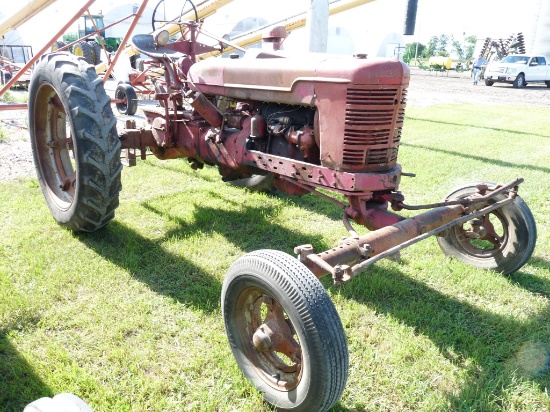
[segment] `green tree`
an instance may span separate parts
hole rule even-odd
[[[448,45],[449,41],[449,36],[443,34],[439,36],[438,46],[436,51],[438,56],[443,56],[447,57],[449,54],[447,50]]]
[[[476,36],[469,36],[465,38],[463,43],[455,39],[451,35],[451,42],[454,54],[456,53],[460,61],[468,61],[473,57],[473,53],[477,39]]]
[[[477,42],[477,37],[475,36],[476,35],[466,36],[465,41],[466,45],[465,50],[465,59],[468,60],[472,59],[473,57],[474,50]]]
[[[452,50],[458,57],[460,61],[464,61],[465,59],[465,47],[463,47],[463,43],[457,40],[452,36],[451,35],[451,40]]]
[[[408,63],[416,57],[420,58],[427,57],[426,54],[427,47],[422,43],[414,42],[406,45],[406,51],[403,56],[403,60],[407,63]]]
[[[437,52],[439,44],[439,38],[436,36],[432,36],[429,41],[428,43],[427,50],[428,57],[435,56]]]
[[[432,36],[429,41],[427,48],[426,53],[428,57],[435,56],[449,56],[448,47],[450,37],[446,34],[442,34],[438,36]]]

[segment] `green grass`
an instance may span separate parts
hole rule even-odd
[[[23,91],[23,92],[12,91],[8,90],[4,94],[0,96],[0,101],[6,102],[19,103],[24,103],[28,102],[28,93]]]
[[[2,125],[0,125],[0,143],[6,143],[8,140],[8,135],[6,131]]]
[[[35,180],[0,182],[0,410],[19,411],[34,399],[63,392],[76,393],[97,411],[271,411],[237,368],[225,336],[219,300],[223,278],[230,265],[242,254],[262,248],[279,249],[291,254],[295,246],[311,242],[317,250],[330,249],[345,232],[339,208],[311,196],[296,198],[284,195],[251,194],[222,183],[215,169],[192,171],[185,160],[164,161],[148,160],[123,171],[123,190],[116,218],[104,229],[92,234],[73,234],[54,223]],[[343,321],[350,351],[350,374],[347,387],[334,411],[550,411],[550,139],[547,122],[550,110],[542,108],[451,106],[409,108],[399,159],[405,171],[417,173],[417,178],[403,177],[401,188],[409,205],[438,201],[456,185],[481,180],[504,182],[523,176],[520,195],[528,202],[538,224],[538,241],[532,260],[518,272],[508,277],[472,268],[443,256],[433,237],[402,251],[402,262],[381,261],[339,290],[323,279]]]

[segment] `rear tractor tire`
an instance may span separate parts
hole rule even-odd
[[[88,64],[81,58],[64,52],[46,55],[39,62],[33,72],[30,84],[29,99],[29,125],[32,149],[38,180],[48,206],[54,218],[59,224],[72,230],[92,232],[106,225],[113,217],[118,204],[121,181],[120,141],[116,129],[116,120],[111,109],[110,98],[105,92],[102,80],[96,75],[94,67]]]
[[[101,63],[101,54],[103,50],[101,46],[97,41],[93,40],[92,41],[88,41],[92,49],[92,53],[93,63],[91,64],[97,65]]]
[[[51,52],[55,52],[59,51],[59,49],[63,48],[66,44],[65,42],[61,41],[56,41],[51,47]]]
[[[73,46],[73,54],[79,57],[83,57],[86,62],[90,64],[94,64],[93,48],[91,44],[87,41],[81,41]]]
[[[518,195],[514,201],[497,210],[492,211],[475,222],[471,221],[465,224],[454,227],[445,232],[443,236],[437,238],[439,245],[444,253],[474,267],[491,270],[505,274],[510,274],[520,269],[530,258],[535,248],[537,233],[535,220],[528,206]],[[477,192],[476,183],[463,186],[455,190],[447,196],[447,200],[460,199],[471,195]],[[482,237],[477,238],[470,236],[470,224],[480,225]],[[507,195],[503,194],[495,198],[497,201],[505,199]],[[483,182],[490,186],[495,184]]]

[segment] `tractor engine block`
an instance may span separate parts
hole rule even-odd
[[[251,121],[251,132],[250,139],[255,149],[324,166],[335,170],[361,173],[388,171],[396,165],[406,103],[406,91],[410,75],[408,66],[397,60],[332,57],[317,55],[304,58],[282,58],[274,53],[259,53],[256,58],[247,58],[248,51],[242,59],[208,59],[197,63],[190,68],[189,77],[196,89],[207,96],[221,96],[248,105]],[[297,151],[289,149],[283,150],[282,145],[292,145]],[[231,121],[234,127],[238,121]]]

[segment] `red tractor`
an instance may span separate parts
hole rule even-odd
[[[222,49],[227,42],[219,37],[215,46],[197,41],[199,34],[205,34],[198,22],[181,22],[181,37],[170,43],[167,32],[134,35],[133,44],[162,77],[150,79],[156,84],[154,97],[160,105],[143,109],[148,124],[143,128],[128,120],[124,129],[118,130],[110,99],[94,69],[81,58],[65,53],[46,54],[35,67],[30,87],[29,112],[31,139],[39,182],[56,222],[74,231],[94,231],[106,225],[114,216],[119,200],[122,148],[145,157],[150,152],[160,159],[187,158],[198,170],[205,165],[217,166],[224,181],[244,181],[253,184],[272,184],[277,190],[294,195],[315,194],[340,207],[349,235],[330,251],[315,251],[310,244],[295,247],[296,257],[276,250],[259,250],[243,256],[231,266],[222,286],[222,309],[228,340],[241,370],[265,396],[266,400],[281,410],[304,411],[326,411],[338,400],[346,384],[349,363],[345,332],[334,306],[318,278],[330,274],[337,285],[347,282],[381,258],[389,257],[412,244],[435,234],[444,253],[474,266],[511,274],[527,262],[535,248],[536,226],[529,208],[517,194],[521,179],[504,184],[475,183],[454,190],[440,203],[409,206],[398,189],[403,172],[397,160],[404,119],[410,68],[396,59],[372,59],[365,56],[335,57],[319,54],[289,57],[282,51],[242,50],[243,57],[198,59],[200,54]],[[277,46],[285,35],[280,27],[266,37]],[[426,209],[414,217],[405,219],[394,211]],[[369,233],[359,236],[350,225],[351,220],[369,229]],[[327,190],[339,196],[327,196]]]

